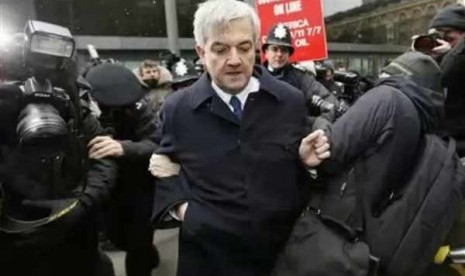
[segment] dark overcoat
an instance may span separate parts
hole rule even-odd
[[[118,118],[112,118],[116,121],[109,127],[102,119],[102,124],[113,134],[113,138],[120,142],[124,151],[124,155],[118,159],[119,170],[115,188],[109,202],[105,213],[107,234],[113,243],[119,248],[129,252],[137,250],[152,250],[153,237],[154,233],[150,220],[153,203],[154,191],[153,178],[147,169],[150,157],[157,147],[155,140],[156,122],[156,111],[143,99],[134,104],[130,115],[126,114]]]
[[[173,161],[180,163],[182,168],[180,176],[158,179],[153,219],[156,226],[160,227],[170,217],[168,211],[181,202],[189,203],[181,229],[178,275],[267,275],[272,267],[276,256],[286,240],[292,227],[308,198],[308,187],[306,171],[300,161],[297,148],[305,134],[306,109],[303,95],[293,87],[276,79],[261,67],[255,67],[254,76],[260,81],[260,91],[249,95],[243,111],[242,121],[238,119],[213,90],[209,76],[205,74],[192,86],[169,97],[162,111],[161,143],[157,152],[171,157]]]

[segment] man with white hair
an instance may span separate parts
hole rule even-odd
[[[307,202],[309,186],[306,167],[316,166],[329,156],[329,143],[321,130],[306,136],[306,111],[304,96],[293,87],[276,79],[260,66],[254,67],[255,51],[259,35],[259,20],[253,8],[243,2],[235,0],[213,0],[201,3],[195,14],[194,27],[196,50],[206,69],[207,73],[191,86],[174,94],[167,99],[161,113],[162,120],[160,146],[151,161],[152,173],[158,177],[153,219],[156,228],[173,224],[180,225],[178,275],[242,275],[269,275],[278,253],[287,239],[294,223]],[[180,165],[180,173],[166,174],[159,170],[167,156]]]

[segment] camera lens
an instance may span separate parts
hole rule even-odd
[[[38,155],[42,157],[53,155],[63,150],[68,140],[68,129],[65,122],[58,112],[52,105],[46,104],[38,104],[34,103],[26,106],[21,112],[19,116],[19,122],[17,126],[17,134],[19,139],[19,143],[22,150]]]

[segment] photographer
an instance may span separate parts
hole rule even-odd
[[[457,140],[457,150],[460,157],[465,157],[465,98],[464,94],[465,84],[463,77],[465,73],[465,6],[457,4],[449,6],[438,12],[431,22],[430,27],[435,28],[442,36],[447,43],[452,49],[445,54],[442,58],[441,64],[442,74],[442,85],[447,88],[447,95],[445,105],[445,122],[443,127],[453,138]]]
[[[336,97],[341,97],[342,95],[342,91],[341,86],[340,86],[335,82],[334,77],[335,72],[333,67],[329,64],[323,63],[321,67],[321,68],[323,72],[321,77],[322,78],[318,80],[323,84],[323,86],[334,95],[336,95]]]
[[[41,276],[82,275],[115,275],[111,262],[98,248],[98,225],[96,219],[102,203],[108,196],[113,186],[116,174],[116,164],[108,159],[88,159],[86,145],[93,137],[105,134],[97,120],[90,113],[87,102],[81,99],[87,92],[89,85],[82,80],[76,81],[76,66],[72,59],[74,52],[74,41],[68,29],[59,26],[37,21],[29,21],[26,27],[23,46],[24,56],[17,62],[25,64],[28,80],[19,82],[0,85],[0,131],[2,135],[0,158],[0,179],[3,196],[2,200],[0,226],[0,275],[37,275]]]
[[[266,41],[262,46],[262,50],[265,54],[266,61],[264,63],[264,67],[274,76],[280,80],[286,82],[300,90],[304,94],[307,104],[307,108],[310,116],[315,117],[320,116],[330,122],[334,122],[337,116],[335,107],[339,105],[337,100],[325,87],[315,80],[315,77],[310,74],[298,69],[289,62],[294,50],[292,43],[290,31],[288,27],[281,24],[278,24],[271,29]],[[320,104],[318,100],[323,100],[333,107],[331,108],[326,108]]]
[[[354,229],[363,230],[362,240],[366,241],[370,247],[370,254],[381,259],[379,275],[412,275],[414,274],[388,274],[386,269],[394,264],[388,263],[393,259],[398,263],[402,261],[401,257],[388,259],[392,244],[385,241],[393,241],[400,233],[404,233],[404,217],[399,218],[401,222],[393,226],[398,230],[386,235],[380,235],[380,230],[385,224],[379,217],[387,207],[395,208],[398,201],[404,199],[403,187],[408,183],[421,155],[419,150],[424,146],[424,135],[437,133],[442,114],[443,102],[443,95],[440,83],[440,68],[431,57],[418,52],[411,51],[400,56],[383,69],[382,77],[376,86],[365,94],[334,124],[328,137],[332,148],[331,157],[323,163],[319,170],[330,174],[329,181],[325,183],[326,188],[320,207],[322,213],[345,223]],[[413,248],[419,244],[407,243],[402,239],[402,247]],[[424,259],[419,258],[419,264],[414,263],[408,264],[413,268],[423,264]],[[431,245],[428,243],[424,245],[426,251],[431,249]],[[432,241],[441,236],[438,231],[436,237],[429,237]],[[445,202],[436,208],[442,208],[450,203]],[[427,220],[417,219],[422,222]]]
[[[432,50],[432,56],[437,60],[441,61],[443,57],[463,39],[465,31],[465,7],[461,4],[454,4],[456,5],[451,5],[439,11],[432,20],[429,27],[430,29],[434,29],[434,33],[439,37],[436,40],[438,45]]]

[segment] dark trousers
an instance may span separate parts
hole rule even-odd
[[[103,253],[99,251],[96,236],[91,233],[83,232],[70,238],[49,246],[45,244],[29,244],[27,237],[23,234],[13,236],[3,233],[0,234],[0,275],[5,276],[80,276],[84,275],[89,276],[114,276],[114,270],[110,259]]]
[[[270,229],[260,231],[263,232],[254,236],[251,232],[259,233],[249,228],[250,233],[243,233],[221,229],[213,226],[208,220],[208,215],[200,210],[202,208],[194,203],[190,203],[186,213],[185,220],[180,230],[179,243],[179,254],[177,276],[215,276],[219,275],[224,276],[268,276],[275,263],[277,255],[282,247],[285,240],[286,235],[280,235],[284,238],[278,240],[268,237],[266,232],[274,232]]]
[[[125,267],[127,276],[150,276],[158,258],[158,254],[153,243],[154,229],[150,221],[153,204],[153,189],[149,187],[140,188],[136,187],[124,187],[119,186],[114,192],[104,216],[106,221],[106,232],[111,241],[119,248],[126,251]]]

